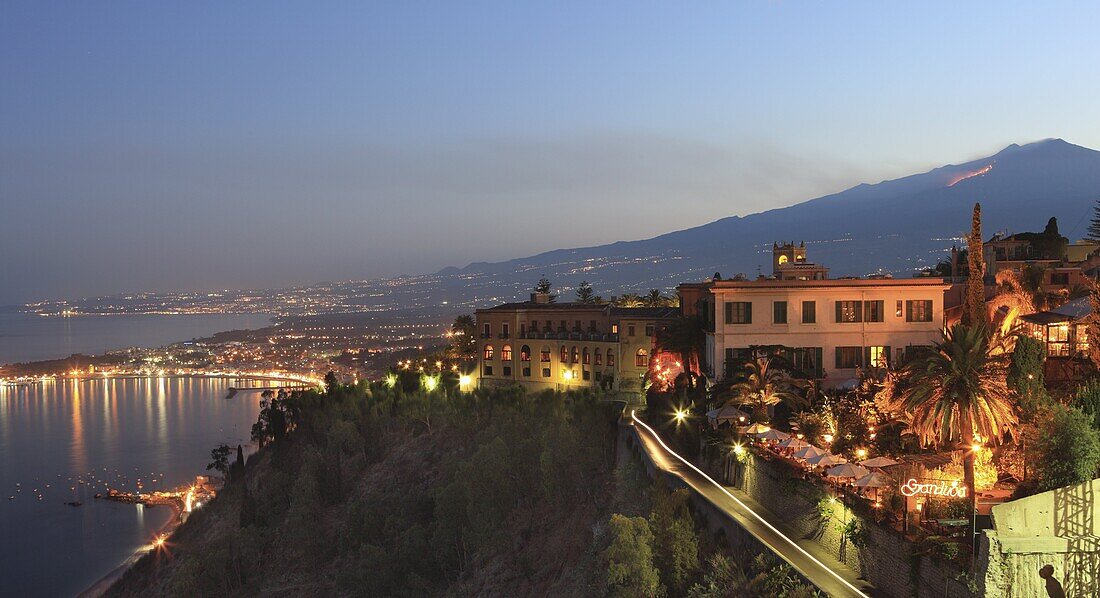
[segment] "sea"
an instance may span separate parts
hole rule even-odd
[[[95,583],[152,540],[173,514],[169,507],[145,507],[93,498],[111,488],[128,491],[176,488],[207,472],[211,449],[223,443],[249,451],[250,429],[259,412],[260,392],[241,392],[227,399],[229,387],[245,387],[265,383],[243,380],[189,377],[142,377],[128,378],[47,381],[0,387],[0,595],[37,597],[74,596]],[[56,318],[0,314],[0,362],[31,361],[133,346],[154,346],[208,335],[220,330],[261,327],[269,321],[265,316],[127,316]]]

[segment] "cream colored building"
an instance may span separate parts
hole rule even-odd
[[[700,311],[707,329],[703,368],[712,378],[723,379],[756,355],[780,352],[790,359],[795,368],[832,386],[855,379],[859,368],[898,363],[912,348],[929,346],[942,337],[944,293],[951,286],[936,278],[913,279],[761,280],[752,281],[715,279],[704,283]]]
[[[549,296],[535,294],[530,301],[504,304],[476,311],[476,324],[479,335],[478,384],[482,386],[518,384],[531,391],[594,388],[640,395],[643,389],[642,381],[655,352],[657,331],[679,315],[676,308],[620,308],[607,305],[549,302]]]

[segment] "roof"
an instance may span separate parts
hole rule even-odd
[[[897,279],[836,279],[814,280],[785,280],[773,279],[740,281],[736,280],[719,280],[709,284],[712,289],[745,289],[798,288],[892,287],[928,287],[945,289],[951,286],[943,278],[929,277]]]
[[[671,307],[613,307],[610,308],[612,317],[627,318],[650,319],[673,319],[679,317],[680,313],[679,308]]]
[[[1077,321],[1091,314],[1092,310],[1089,297],[1081,297],[1054,309],[1021,316],[1022,320],[1035,324],[1046,324]]]
[[[539,303],[531,301],[524,301],[522,302],[510,302],[487,308],[478,309],[476,312],[488,312],[499,311],[501,312],[523,310],[549,310],[572,311],[595,311],[602,310],[608,307],[606,304],[600,304],[569,302]]]

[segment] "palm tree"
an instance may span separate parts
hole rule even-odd
[[[452,338],[451,347],[452,352],[455,359],[466,360],[473,360],[476,356],[477,344],[475,319],[470,315],[464,314],[456,317],[451,328],[451,334]]]
[[[1005,328],[992,332],[983,325],[969,326],[957,324],[944,333],[943,339],[927,354],[909,363],[905,370],[908,386],[901,396],[900,405],[910,416],[910,429],[924,445],[961,446],[965,452],[964,465],[964,480],[969,492],[971,511],[975,508],[974,471],[975,454],[971,447],[986,441],[996,443],[1006,436],[1015,436],[1018,420],[1006,378],[1010,357],[1007,346],[1010,338],[1004,334]]]
[[[1063,294],[1047,292],[1043,287],[1046,276],[1046,268],[1040,265],[1028,264],[1019,270],[1003,270],[996,274],[997,294],[989,303],[990,311],[994,314],[1000,307],[1016,308],[1022,313],[1026,314],[1046,310],[1057,306],[1063,302]]]
[[[617,307],[639,307],[643,306],[643,299],[639,295],[631,293],[625,293],[613,301],[613,304]]]
[[[734,384],[730,389],[734,394],[729,402],[742,405],[752,405],[755,420],[766,419],[768,407],[785,402],[794,412],[805,407],[802,397],[794,391],[791,377],[783,370],[772,366],[772,360],[767,357],[760,357],[746,364],[746,369],[742,381]]]
[[[663,295],[659,289],[651,289],[648,294],[644,298],[644,302],[647,307],[662,307],[668,305],[668,298]]]

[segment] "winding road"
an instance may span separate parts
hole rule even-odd
[[[811,540],[795,540],[782,530],[782,523],[768,521],[769,512],[741,492],[724,487],[668,447],[652,428],[639,419],[631,412],[630,421],[635,427],[642,445],[656,466],[680,478],[691,488],[720,509],[729,517],[793,567],[804,577],[829,596],[866,598],[879,595],[867,581],[859,578],[855,571],[843,564]]]

